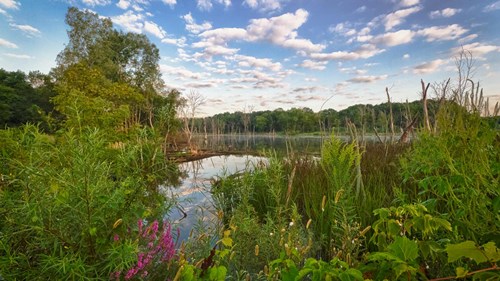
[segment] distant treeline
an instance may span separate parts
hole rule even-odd
[[[238,111],[233,113],[226,112],[209,117],[195,119],[194,132],[198,133],[219,134],[242,133],[285,133],[289,134],[302,133],[310,133],[322,131],[343,130],[346,126],[346,122],[351,122],[359,129],[369,132],[376,132],[382,133],[390,131],[390,105],[392,109],[393,120],[396,133],[410,124],[413,119],[417,118],[417,127],[422,123],[423,109],[421,101],[415,101],[406,103],[385,103],[377,105],[354,105],[343,110],[339,111],[328,109],[316,112],[308,108],[294,108],[287,110],[280,109],[263,111],[247,112]],[[20,71],[10,72],[0,68],[0,127],[15,127],[27,123],[42,123],[42,128],[46,127],[51,123],[59,123],[62,117],[51,101],[57,94],[53,76],[31,71],[28,75]],[[429,116],[433,117],[438,106],[435,101],[429,100]]]
[[[423,121],[423,108],[421,100],[404,103],[384,103],[376,105],[354,105],[340,111],[329,109],[315,112],[309,108],[294,108],[287,110],[280,109],[263,111],[247,112],[238,111],[233,113],[226,112],[209,117],[195,119],[195,132],[199,133],[216,134],[247,133],[284,133],[288,134],[305,133],[311,133],[323,131],[346,131],[348,121],[355,125],[357,129],[366,132],[390,133],[391,106],[395,133],[399,133],[407,127],[416,118],[415,128],[421,126]],[[438,108],[438,101],[428,100],[429,115],[432,120]]]

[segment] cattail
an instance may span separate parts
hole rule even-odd
[[[324,195],[322,199],[321,207],[322,211],[323,212],[324,212],[326,204],[326,195]]]
[[[122,219],[121,218],[117,220],[116,220],[114,224],[113,225],[113,229],[114,229],[121,225],[122,223]]]
[[[312,222],[312,219],[309,219],[306,225],[306,228],[307,230]]]
[[[259,254],[259,245],[257,245],[259,244],[255,245],[255,256],[258,256]]]
[[[335,203],[338,203],[340,199],[340,198],[342,195],[344,191],[344,189],[340,189],[336,194],[335,199]]]
[[[361,231],[359,236],[364,236],[371,228],[371,226],[367,226],[366,228]]]

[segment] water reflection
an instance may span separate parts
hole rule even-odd
[[[170,189],[173,197],[177,198],[179,202],[179,207],[172,210],[169,215],[169,220],[174,222],[179,226],[181,233],[180,239],[185,240],[194,226],[201,223],[208,227],[212,221],[216,218],[215,210],[210,192],[212,179],[217,176],[230,175],[244,170],[251,167],[260,161],[266,161],[264,157],[260,157],[245,155],[227,155],[223,156],[215,156],[195,161],[183,163],[179,165],[179,170],[185,174],[185,178],[181,181],[180,186]]]
[[[292,153],[297,152],[311,154],[318,154],[320,150],[322,139],[320,136],[279,136],[270,134],[266,135],[255,135],[235,134],[233,135],[198,135],[194,137],[194,139],[199,148],[215,151],[246,151],[251,152],[260,151],[258,152],[273,150],[279,153]]]

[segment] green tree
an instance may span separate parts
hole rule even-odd
[[[60,104],[73,102],[75,96],[68,96],[66,92],[72,92],[72,80],[67,80],[74,75],[65,72],[74,72],[75,65],[85,71],[98,72],[100,82],[109,79],[108,83],[125,91],[125,97],[121,98],[117,95],[104,94],[108,98],[120,100],[101,101],[99,102],[119,104],[130,97],[129,92],[134,91],[142,96],[141,102],[137,103],[138,99],[134,98],[128,104],[131,115],[127,123],[129,127],[136,123],[147,124],[152,127],[154,126],[155,103],[162,100],[157,98],[162,93],[164,86],[158,63],[160,58],[158,49],[145,35],[119,32],[114,29],[110,20],[89,11],[81,11],[71,6],[67,12],[66,21],[70,28],[68,32],[69,42],[65,48],[57,57],[58,66],[54,71],[59,83],[64,84],[65,92],[62,96],[72,98],[65,102],[58,98]],[[83,90],[76,85],[76,90]]]

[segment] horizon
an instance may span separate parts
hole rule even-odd
[[[391,102],[420,101],[421,79],[428,83],[440,82],[449,78],[453,81],[457,74],[454,58],[462,48],[471,52],[475,60],[476,71],[472,80],[480,82],[492,108],[500,99],[500,77],[500,39],[496,33],[500,28],[500,1],[479,1],[472,4],[468,1],[392,0],[371,1],[285,0],[65,0],[32,1],[0,0],[0,67],[10,71],[40,71],[47,74],[56,65],[55,58],[68,42],[66,31],[68,27],[64,22],[67,9],[71,6],[92,11],[111,19],[115,28],[125,32],[143,33],[159,48],[161,58],[159,65],[166,85],[186,94],[192,91],[199,92],[207,100],[196,117],[248,110],[259,111],[307,107],[316,112],[330,108],[340,111],[350,106],[361,104],[375,105],[388,102],[384,88],[389,87]]]

